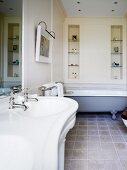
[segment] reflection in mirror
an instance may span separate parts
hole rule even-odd
[[[21,30],[22,10],[22,0],[0,0],[0,95],[8,93],[13,86],[20,86],[21,88],[21,77],[22,69],[21,71],[22,66],[21,65],[22,61],[21,48],[21,35],[22,31]]]

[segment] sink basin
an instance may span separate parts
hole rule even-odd
[[[72,104],[73,102],[73,105],[75,101],[73,101],[70,99],[62,97],[61,98],[59,97],[38,97],[38,102],[34,101],[27,102],[26,104],[28,107],[29,108],[25,111],[24,112],[22,108],[17,108],[13,110],[15,112],[24,116],[35,117],[39,117],[50,116],[58,114],[62,112],[64,112],[68,110]]]
[[[4,134],[6,135],[0,135],[0,169],[3,170],[32,170],[33,164],[33,153],[32,148],[29,142],[27,141],[22,137],[14,135],[10,135]]]

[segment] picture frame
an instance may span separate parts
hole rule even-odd
[[[36,55],[35,53],[36,57],[36,60],[37,62],[50,63],[52,62],[52,57],[51,59],[52,51],[52,42],[51,38],[50,38],[48,33],[43,29],[42,29],[41,25],[38,25],[37,27],[36,42]]]

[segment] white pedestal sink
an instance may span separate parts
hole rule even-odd
[[[26,126],[26,131],[28,131],[30,137],[33,141],[34,150],[35,156],[35,162],[34,169],[32,170],[64,170],[64,146],[66,135],[68,132],[74,125],[75,124],[76,112],[78,108],[78,103],[75,101],[71,99],[63,97],[37,97],[39,101],[29,101],[25,103],[28,107],[28,109],[24,111],[23,108],[14,108],[11,112],[15,117],[20,119],[20,125]],[[21,123],[25,121],[25,124]],[[50,155],[50,160],[49,158]]]
[[[32,148],[30,144],[30,143],[23,138],[19,136],[6,134],[7,135],[0,135],[0,170],[32,170],[33,164],[33,153]]]

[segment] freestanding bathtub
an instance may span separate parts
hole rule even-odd
[[[116,119],[116,114],[118,111],[122,111],[127,105],[127,91],[111,90],[97,90],[89,89],[91,90],[79,89],[69,89],[67,90],[66,91],[65,96],[69,97],[77,101],[79,105],[78,112],[111,112],[112,116],[112,119]]]

